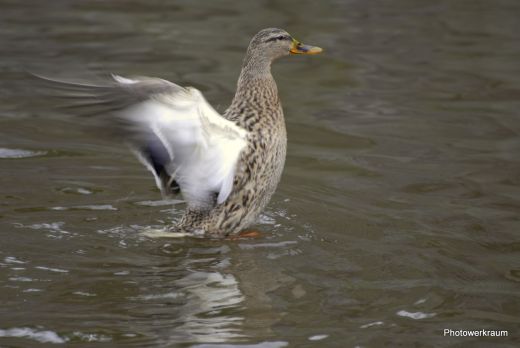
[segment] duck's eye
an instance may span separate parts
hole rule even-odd
[[[266,42],[276,41],[281,40],[290,40],[290,38],[289,37],[284,35],[280,35],[280,36],[273,37],[266,40]]]

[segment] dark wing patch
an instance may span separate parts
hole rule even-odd
[[[180,188],[173,175],[170,174],[168,170],[168,165],[171,160],[167,150],[159,139],[155,138],[139,148],[137,150],[141,156],[141,160],[145,162],[152,172],[160,185],[161,192],[165,195],[175,195],[180,193]]]

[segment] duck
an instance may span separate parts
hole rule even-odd
[[[286,30],[275,28],[268,28],[260,31],[251,39],[244,58],[234,97],[229,107],[221,114],[208,103],[201,92],[193,87],[184,87],[160,78],[111,75],[101,82],[71,81],[40,76],[59,90],[62,95],[73,102],[67,105],[81,115],[95,116],[127,144],[139,160],[152,174],[163,197],[168,198],[180,194],[186,203],[186,209],[181,218],[169,228],[170,232],[219,238],[251,233],[248,229],[257,219],[272,197],[280,181],[286,159],[287,137],[283,111],[276,83],[271,72],[271,63],[282,57],[292,55],[313,55],[324,51],[319,47],[306,45],[293,38]]]

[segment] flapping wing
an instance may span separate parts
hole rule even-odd
[[[70,107],[76,109],[79,114],[96,115],[110,119],[113,126],[120,132],[135,151],[139,158],[154,175],[158,186],[164,194],[180,191],[189,205],[199,207],[223,203],[231,192],[237,163],[241,152],[246,145],[247,131],[226,119],[216,112],[196,88],[184,88],[165,80],[152,78],[125,78],[113,75],[111,80],[101,84],[61,81],[44,78],[52,83],[70,103]]]

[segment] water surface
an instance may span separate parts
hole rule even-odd
[[[31,347],[42,343],[73,346],[176,347],[382,347],[386,346],[443,347],[514,347],[519,345],[520,307],[520,120],[518,115],[520,91],[520,4],[515,1],[324,1],[318,2],[282,1],[232,2],[170,1],[0,1],[0,174],[0,346]],[[274,72],[284,106],[289,136],[287,164],[280,187],[256,227],[265,233],[259,240],[223,241],[192,239],[151,239],[142,234],[144,228],[165,226],[181,215],[183,203],[162,201],[148,172],[121,146],[43,108],[49,101],[34,101],[30,81],[22,68],[36,65],[62,73],[79,68],[93,72],[158,76],[198,88],[222,112],[232,98],[243,55],[251,35],[268,26],[283,27],[303,42],[323,46],[326,54],[310,57],[288,57],[274,64]],[[442,336],[444,329],[509,329],[508,338],[462,338]]]

